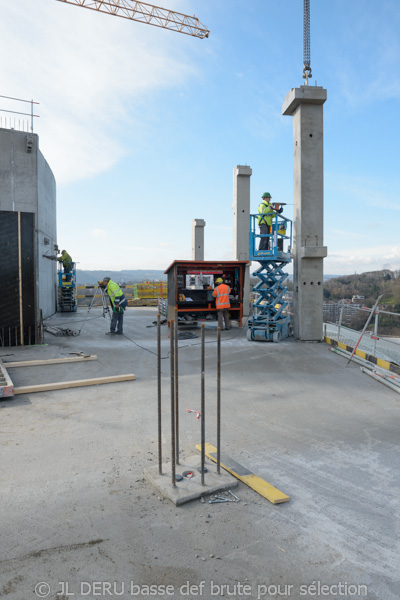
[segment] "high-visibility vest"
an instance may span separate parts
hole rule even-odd
[[[119,284],[117,284],[111,280],[110,279],[107,285],[107,293],[110,299],[112,306],[115,306],[115,302],[117,298],[118,300],[117,304],[121,306],[126,306],[127,302],[125,297],[122,291],[118,285]]]
[[[267,199],[263,199],[261,203],[259,204],[258,209],[259,216],[258,217],[258,225],[267,224],[268,226],[272,225],[273,216],[276,214],[272,206]],[[269,216],[268,213],[272,213]]]
[[[232,289],[226,284],[222,283],[217,286],[213,291],[213,295],[216,299],[216,308],[219,309],[230,308],[229,295]]]
[[[65,251],[65,252],[61,254],[61,256],[58,260],[63,263],[64,266],[71,266],[72,264],[72,259],[70,255]]]

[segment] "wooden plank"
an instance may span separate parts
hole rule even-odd
[[[97,385],[124,381],[135,380],[136,376],[133,374],[126,374],[124,375],[120,375],[105,377],[72,381],[52,383],[33,385],[14,388],[14,395],[32,393],[43,391],[48,391],[78,387]]]
[[[229,457],[221,456],[221,461],[219,465],[235,477],[253,489],[272,503],[275,504],[286,502],[291,498],[276,488],[235,461]],[[205,447],[205,455],[216,463],[217,461],[217,448],[206,442]],[[201,452],[201,444],[197,444],[196,447]]]
[[[0,398],[11,397],[14,395],[14,388],[13,383],[3,364],[0,359]]]
[[[74,357],[69,357],[53,359],[34,360],[30,361],[25,361],[2,363],[8,368],[23,367],[34,366],[38,366],[50,364],[59,364],[69,362],[77,362],[82,361],[97,360],[97,355],[88,355],[90,356]]]

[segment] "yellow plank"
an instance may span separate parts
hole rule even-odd
[[[291,498],[258,476],[250,472],[247,468],[243,467],[228,457],[221,457],[221,467],[264,497],[274,504],[286,502]],[[217,461],[217,448],[206,442],[205,447],[205,455],[216,463]],[[223,459],[227,463],[231,463],[235,465],[235,467],[229,466],[223,462]],[[201,452],[201,444],[197,444],[196,447]]]
[[[51,383],[19,387],[14,389],[14,395],[39,392],[42,391],[48,391],[78,387],[97,385],[131,380],[135,380],[136,376],[133,374],[127,374],[125,375],[121,375],[97,378],[64,382]]]
[[[34,366],[38,366],[50,364],[56,364],[70,362],[77,362],[82,361],[97,360],[97,355],[88,355],[90,356],[74,357],[69,357],[53,359],[33,360],[29,361],[25,361],[2,363],[8,368]]]

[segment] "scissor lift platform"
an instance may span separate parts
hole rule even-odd
[[[288,276],[283,270],[291,261],[292,221],[273,212],[273,221],[270,233],[265,235],[258,234],[256,230],[259,214],[250,214],[249,255],[250,260],[259,262],[260,266],[252,275],[258,277],[259,281],[253,289],[256,297],[252,305],[254,313],[249,317],[247,337],[248,340],[277,342],[293,334],[292,320],[288,310],[287,293],[288,289],[286,284]],[[260,250],[256,248],[262,238],[268,238],[268,249]]]

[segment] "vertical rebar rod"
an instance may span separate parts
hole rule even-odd
[[[201,326],[201,484],[204,485],[205,456],[205,327],[204,322]]]
[[[221,387],[221,329],[219,326],[217,329],[217,473],[220,474],[220,459],[221,423],[221,393],[220,395]]]
[[[161,336],[160,317],[160,313],[157,316],[157,373],[158,395],[158,450],[159,470],[159,474],[162,475],[162,433],[161,410]]]
[[[179,397],[178,374],[178,319],[177,308],[175,308],[175,426],[176,448],[176,464],[179,464]]]
[[[176,463],[176,449],[175,444],[176,440],[175,435],[175,404],[174,381],[174,335],[175,327],[174,320],[170,320],[170,325],[170,372],[171,384],[171,462],[172,484],[174,488],[176,485],[175,467]]]

